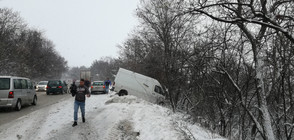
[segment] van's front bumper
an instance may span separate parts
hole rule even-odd
[[[14,107],[16,105],[17,99],[11,98],[0,98],[0,107]]]

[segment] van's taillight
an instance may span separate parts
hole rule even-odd
[[[48,89],[51,87],[49,86],[45,87]]]
[[[62,86],[58,86],[58,88],[62,88]]]
[[[103,88],[105,88],[105,85],[103,85]]]
[[[14,94],[12,90],[11,92],[9,92],[8,98],[14,98]]]
[[[90,87],[93,88],[93,86]]]

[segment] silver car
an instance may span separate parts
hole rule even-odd
[[[37,84],[36,89],[36,91],[46,91],[47,89],[47,87],[48,81],[41,81]]]
[[[102,81],[94,81],[91,87],[91,91],[92,95],[94,93],[100,93],[98,92],[102,93],[106,93],[105,90],[104,82]]]
[[[19,111],[22,107],[24,105],[30,105],[28,104],[36,105],[37,103],[37,96],[33,85],[30,79],[21,77],[5,76],[0,76],[0,107],[7,107],[14,108]]]

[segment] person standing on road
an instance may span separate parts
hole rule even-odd
[[[85,120],[85,103],[86,97],[84,96],[90,97],[90,93],[88,88],[85,86],[84,81],[85,83],[84,79],[81,79],[80,82],[79,86],[77,86],[76,90],[71,90],[72,96],[74,97],[75,95],[74,110],[74,122],[72,126],[75,127],[77,125],[78,115],[78,110],[80,107],[82,115],[82,120],[84,124]]]
[[[111,86],[111,82],[108,77],[107,79],[104,83],[105,89],[105,91],[108,95],[109,89],[110,84]]]

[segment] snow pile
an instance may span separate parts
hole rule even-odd
[[[219,140],[223,138],[188,122],[184,118],[185,115],[178,113],[174,114],[169,109],[144,101],[133,96],[126,96],[120,97],[116,96],[110,97],[107,95],[93,95],[86,100],[86,123],[82,123],[80,118],[76,127],[72,127],[73,119],[73,105],[74,99],[70,97],[64,101],[34,112],[16,120],[17,121],[0,126],[0,131],[1,139],[13,140],[16,139],[44,140],[52,139],[93,140],[120,140],[124,139],[131,140],[177,140],[188,139],[211,140]]]
[[[128,96],[112,96],[112,98],[111,98],[105,102],[106,106],[107,104],[116,103],[129,103],[127,104],[135,103],[139,103],[144,101],[142,99],[138,99],[137,97],[130,95]]]
[[[178,113],[174,114],[170,109],[165,108],[158,105],[152,104],[143,100],[138,99],[133,96],[126,96],[122,97],[115,97],[110,99],[105,103],[109,104],[109,102],[114,103],[111,108],[113,107],[118,108],[124,108],[125,112],[129,115],[128,120],[132,122],[134,126],[134,132],[138,132],[140,134],[138,139],[145,140],[158,140],[156,139],[167,140],[191,139],[204,140],[219,140],[223,139],[219,135],[211,133],[211,132],[200,127],[196,125],[192,125],[192,124],[186,121],[184,114]],[[120,104],[122,103],[128,103],[126,104]]]

